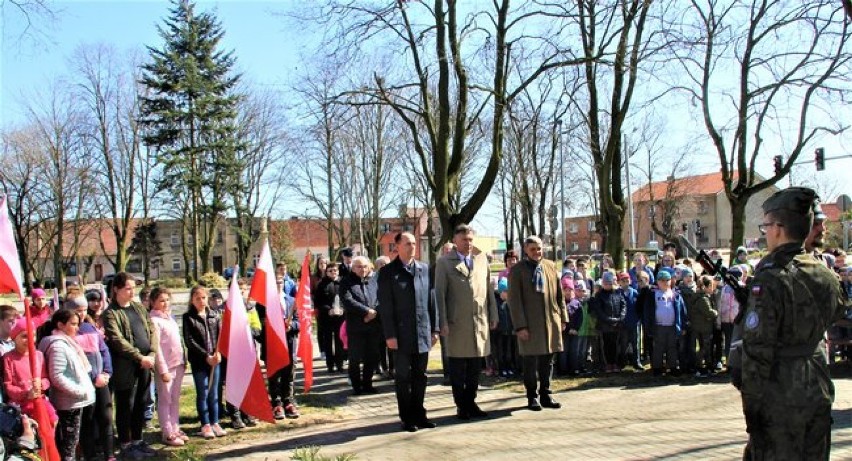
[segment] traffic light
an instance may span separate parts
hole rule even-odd
[[[695,235],[700,237],[703,233],[703,229],[702,229],[700,220],[698,219],[696,219],[694,223],[695,223]]]
[[[825,168],[825,163],[824,148],[816,148],[815,153],[815,163],[817,171],[823,171]]]
[[[774,167],[775,175],[780,175],[783,165],[783,157],[780,155],[776,155],[773,159],[774,163]]]

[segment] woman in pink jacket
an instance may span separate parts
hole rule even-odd
[[[185,371],[185,353],[178,326],[171,314],[170,305],[170,299],[171,293],[168,289],[157,287],[152,292],[150,297],[152,308],[150,315],[155,328],[159,334],[159,347],[155,362],[155,380],[158,398],[157,402],[159,419],[162,433],[162,439],[165,444],[173,446],[182,446],[189,438],[179,428],[179,402],[181,386]]]

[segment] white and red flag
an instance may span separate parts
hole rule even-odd
[[[228,324],[228,330],[224,332],[228,339],[227,351],[228,355],[226,380],[225,385],[225,400],[249,415],[268,422],[274,423],[270,399],[266,387],[255,347],[255,343],[251,335],[246,307],[239,288],[235,274],[231,280],[227,300],[227,308],[230,312],[230,320]]]
[[[311,294],[310,271],[311,253],[307,252],[302,264],[299,286],[297,290],[295,308],[299,319],[300,331],[297,350],[297,354],[304,366],[304,392],[308,393],[312,385],[313,377],[313,355],[312,332],[312,320],[313,310]]]
[[[271,376],[291,363],[290,354],[287,344],[287,330],[285,324],[283,301],[277,286],[268,239],[264,244],[254,275],[250,292],[250,297],[260,304],[266,307],[266,368],[267,376]]]
[[[6,196],[0,196],[0,293],[16,293],[23,302],[26,317],[29,363],[31,374],[35,379],[40,379],[42,368],[36,366],[35,333],[32,322],[29,301],[24,295],[22,284],[22,271],[11,222],[9,221],[7,200]],[[35,409],[35,419],[39,426],[39,434],[42,442],[39,454],[42,459],[51,461],[60,459],[54,437],[54,427],[50,420],[44,401],[45,397],[42,396],[34,399]]]

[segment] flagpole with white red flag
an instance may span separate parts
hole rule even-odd
[[[310,269],[311,253],[307,252],[303,261],[301,269],[300,281],[298,286],[295,307],[299,320],[300,332],[298,341],[297,354],[303,364],[304,370],[304,393],[308,393],[312,385],[313,377],[313,358],[312,325],[313,308],[311,294]]]
[[[42,369],[36,366],[35,333],[32,323],[29,301],[24,295],[23,289],[21,266],[11,222],[9,221],[7,200],[7,196],[0,196],[0,292],[9,293],[17,293],[23,302],[26,319],[29,360],[30,370],[34,380],[40,380]],[[60,457],[54,440],[54,427],[49,418],[42,395],[33,400],[35,407],[35,419],[39,427],[38,431],[42,444],[42,448],[39,453],[43,460],[54,461],[59,461]]]
[[[260,304],[266,307],[266,356],[265,360],[267,376],[271,376],[291,363],[290,353],[287,344],[287,331],[285,323],[283,299],[279,294],[268,240],[265,240],[255,271],[250,292],[250,297]]]
[[[274,420],[269,396],[267,391],[254,343],[250,330],[246,307],[238,285],[235,271],[230,283],[226,305],[226,309],[230,312],[228,330],[224,332],[229,338],[227,348],[228,359],[227,363],[225,389],[225,400],[249,415],[274,424]],[[246,372],[249,367],[253,368],[250,372]]]

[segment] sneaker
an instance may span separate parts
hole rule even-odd
[[[212,431],[216,437],[223,437],[227,435],[227,432],[217,423],[212,425],[211,426]]]
[[[199,432],[198,435],[208,440],[214,439],[216,436],[213,431],[211,425],[207,424],[203,426]]]
[[[297,408],[294,403],[288,403],[284,408],[284,414],[286,418],[291,419],[296,419],[300,417],[300,414]]]
[[[163,435],[162,441],[165,445],[177,447],[184,446],[185,442],[182,440],[178,434],[167,435],[169,436]]]
[[[247,416],[244,420],[245,425],[249,427],[254,427],[258,425],[257,419],[251,416]]]
[[[141,440],[134,443],[135,449],[140,452],[146,457],[151,457],[156,455],[157,451],[152,448],[144,441]]]
[[[276,406],[273,410],[273,416],[275,420],[281,420],[285,418],[285,414],[284,410],[282,406]]]
[[[231,418],[231,425],[233,429],[237,430],[242,429],[246,427],[246,425],[242,418],[237,415],[236,415]]]

